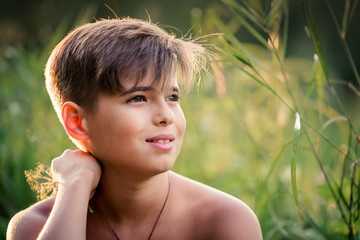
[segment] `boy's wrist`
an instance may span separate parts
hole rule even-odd
[[[69,192],[69,194],[76,194],[82,193],[90,195],[90,194],[92,190],[91,182],[86,180],[85,178],[78,177],[64,182],[54,182],[54,186],[57,192],[61,192],[65,194],[65,193]]]

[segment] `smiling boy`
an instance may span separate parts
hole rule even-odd
[[[205,50],[194,42],[176,38],[150,22],[126,18],[122,19],[103,20],[81,26],[73,31],[56,46],[48,61],[45,73],[47,89],[60,120],[71,139],[81,150],[73,151],[67,150],[52,162],[53,179],[57,186],[57,196],[42,201],[15,215],[9,223],[7,239],[120,239],[124,240],[165,239],[179,240],[194,239],[238,239],[253,240],[262,239],[259,223],[253,212],[241,201],[233,197],[170,171],[179,153],[186,125],[186,121],[180,106],[180,86],[192,84],[186,82],[192,79],[195,71],[201,66]],[[177,72],[181,73],[177,83]]]

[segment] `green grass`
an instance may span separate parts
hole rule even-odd
[[[199,88],[182,97],[181,103],[187,119],[187,129],[181,153],[174,167],[175,171],[229,193],[247,203],[256,213],[261,223],[264,239],[360,239],[359,148],[360,113],[357,108],[360,102],[357,92],[360,87],[356,79],[351,85],[342,80],[332,78],[322,52],[310,6],[304,1],[304,13],[314,45],[314,59],[299,59],[286,57],[288,12],[287,1],[277,1],[273,6],[263,5],[261,1],[252,1],[250,6],[247,1],[226,0],[227,11],[216,7],[202,18],[204,32],[223,32],[222,36],[214,40],[222,60],[215,62],[222,71],[217,73],[214,78],[204,78]],[[58,120],[45,91],[43,69],[50,50],[65,34],[67,27],[65,22],[59,28],[52,42],[40,49],[29,50],[7,47],[5,57],[0,60],[0,238],[4,239],[8,221],[13,214],[35,202],[36,197],[25,180],[24,170],[35,168],[37,161],[50,165],[51,159],[61,154],[65,148],[74,148]],[[242,41],[236,33],[245,27],[260,43],[255,44]],[[353,12],[350,5],[344,15],[339,33],[346,31]],[[294,132],[295,112],[299,113],[301,120],[301,132]],[[339,93],[341,88],[346,90],[346,97]],[[299,217],[297,208],[301,208],[303,220]],[[91,15],[91,10],[85,11],[84,16]],[[276,36],[282,36],[278,46]],[[91,18],[79,17],[80,22]],[[347,55],[350,65],[352,57]]]
[[[359,185],[360,181],[359,156],[359,115],[358,74],[345,38],[346,27],[350,22],[349,5],[356,6],[347,0],[341,28],[333,15],[331,5],[326,1],[328,8],[343,44],[345,53],[355,77],[354,81],[356,85],[331,78],[318,35],[310,1],[302,1],[305,19],[314,47],[314,60],[286,58],[289,10],[287,1],[275,1],[273,5],[254,0],[251,5],[245,1],[225,0],[227,10],[222,9],[210,10],[204,21],[212,21],[217,28],[212,27],[211,31],[218,31],[224,33],[218,42],[220,54],[228,65],[223,72],[229,73],[229,69],[238,68],[239,72],[235,74],[227,74],[228,89],[234,91],[233,101],[238,101],[239,111],[243,111],[242,119],[239,124],[233,124],[232,128],[243,127],[244,131],[243,136],[247,136],[244,149],[237,148],[243,154],[247,153],[245,158],[252,166],[237,169],[241,172],[245,169],[244,179],[238,178],[238,190],[243,182],[257,182],[256,186],[252,189],[252,197],[256,193],[253,205],[260,220],[265,239],[360,239],[360,202]],[[242,41],[238,36],[241,29],[245,29],[259,44],[250,44]],[[295,112],[300,114],[302,126],[300,132],[292,130]],[[347,97],[338,94],[346,85]],[[242,191],[243,198],[247,199],[251,192]],[[255,125],[266,126],[259,132]],[[238,114],[235,109],[231,116],[236,118]],[[249,113],[254,117],[250,120],[246,120]],[[257,181],[251,178],[256,171]],[[267,99],[259,104],[259,99]],[[267,163],[270,171],[266,172]],[[221,124],[229,124],[225,120]],[[246,95],[251,90],[251,96]],[[227,174],[232,172],[225,169]]]

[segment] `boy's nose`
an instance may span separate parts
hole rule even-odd
[[[154,106],[154,114],[153,121],[154,125],[159,126],[165,126],[170,125],[174,122],[175,118],[174,112],[173,111],[165,100],[161,100],[163,101],[159,101],[159,103]]]

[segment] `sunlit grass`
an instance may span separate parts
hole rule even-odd
[[[253,144],[254,148],[247,148],[244,152],[254,150],[247,160],[257,166],[258,184],[256,188],[256,210],[262,225],[265,239],[360,239],[359,221],[360,203],[359,184],[360,178],[358,157],[359,139],[359,122],[354,119],[359,119],[357,88],[349,84],[346,97],[339,95],[339,88],[344,81],[335,81],[331,79],[318,38],[310,3],[304,1],[304,15],[307,21],[309,33],[314,45],[314,59],[302,60],[285,58],[288,21],[288,1],[276,1],[271,4],[250,4],[245,1],[225,0],[229,11],[222,21],[223,11],[218,9],[209,11],[208,21],[213,21],[217,28],[223,35],[219,40],[219,52],[231,66],[237,68],[245,74],[238,78],[237,83],[228,81],[228,89],[234,89],[239,86],[233,101],[257,102],[258,98],[267,100],[259,104],[248,104],[239,108],[245,113],[242,117],[246,124],[247,115],[254,116],[245,126],[247,141]],[[244,42],[238,37],[237,30],[244,28],[258,41],[258,45],[250,45]],[[289,126],[293,126],[295,111],[300,115],[303,128],[291,138],[292,131]],[[262,130],[270,134],[269,138],[256,128],[256,124],[263,124],[263,120],[272,123]],[[261,171],[263,165],[259,164],[264,158],[270,162],[270,170],[267,174]],[[255,93],[261,89],[265,90],[262,96],[254,94],[249,98],[242,98],[247,90]],[[346,50],[345,29],[337,29]],[[350,50],[346,52],[350,66],[353,63]],[[343,26],[349,24],[348,14],[344,14]],[[353,102],[351,106],[345,105],[347,98],[351,98]],[[279,113],[277,121],[270,114]],[[353,67],[354,75],[358,76],[356,68]],[[249,86],[247,81],[252,81],[255,85]],[[245,125],[240,121],[235,127]],[[239,180],[238,184],[240,189],[243,182]],[[302,210],[296,218],[297,209]],[[326,1],[331,14],[331,5]],[[292,140],[293,150],[288,145]],[[244,174],[244,182],[248,176],[248,174]],[[296,201],[291,206],[291,198]],[[228,78],[236,78],[229,75]],[[240,172],[245,170],[241,167]]]
[[[174,167],[175,171],[229,193],[247,203],[259,217],[265,239],[360,239],[360,207],[359,184],[360,180],[358,135],[360,114],[358,108],[360,101],[356,91],[360,88],[356,81],[350,86],[344,80],[334,79],[324,70],[326,63],[319,53],[319,45],[314,49],[314,59],[286,58],[286,29],[278,28],[273,20],[286,21],[286,1],[279,1],[270,9],[262,9],[259,1],[253,1],[251,6],[242,1],[226,0],[232,11],[238,11],[228,22],[222,19],[218,9],[203,19],[204,31],[208,26],[212,32],[224,32],[223,36],[216,41],[223,63],[216,63],[224,75],[225,83],[218,75],[213,78],[204,78],[200,86],[182,97],[181,103],[187,119],[187,130],[180,155]],[[61,154],[65,148],[74,148],[58,120],[46,93],[44,85],[43,68],[50,49],[66,32],[66,25],[59,27],[59,32],[49,46],[32,51],[21,49],[8,48],[4,59],[0,59],[0,214],[0,238],[5,238],[5,230],[10,217],[16,212],[35,202],[36,197],[25,180],[24,170],[35,169],[37,161],[49,166],[51,159]],[[257,35],[260,44],[243,43],[234,33],[242,27],[240,21],[254,21],[259,28],[250,31],[270,31],[269,38]],[[299,112],[301,119],[301,129],[297,138],[296,162],[292,160],[295,112]],[[305,219],[301,222],[299,218],[293,192],[291,171],[296,166],[293,178],[296,182],[299,206]],[[347,96],[334,96],[332,91],[347,87]],[[351,10],[342,24],[345,29],[351,19]],[[314,34],[317,29],[309,27]],[[283,33],[281,40],[275,38]]]

